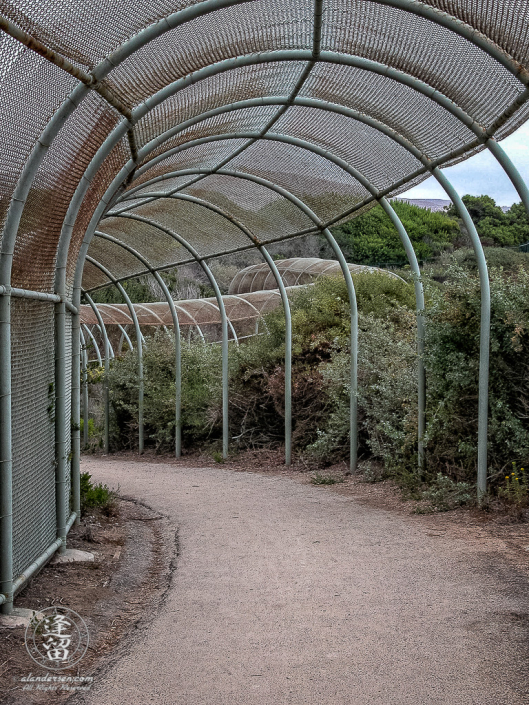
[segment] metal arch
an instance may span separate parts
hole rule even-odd
[[[155,278],[157,282],[160,286],[166,298],[172,316],[175,340],[175,456],[180,458],[182,449],[182,430],[181,409],[182,385],[181,345],[179,319],[176,310],[176,306],[165,282],[156,269],[154,269],[143,255],[130,246],[116,238],[100,231],[96,231],[95,235],[101,238],[114,243],[127,251],[135,257],[145,266]],[[205,340],[200,327],[197,325],[199,332],[203,340]]]
[[[104,393],[104,450],[107,455],[109,451],[109,388],[108,384],[109,364],[109,342],[105,326],[102,318],[96,306],[88,293],[84,291],[84,296],[94,312],[98,321],[100,329],[102,333],[104,341],[104,368],[105,372]]]
[[[255,137],[259,139],[282,142],[294,145],[317,154],[338,166],[355,179],[381,204],[395,226],[405,250],[414,276],[418,333],[417,337],[418,355],[418,462],[420,470],[424,467],[424,447],[426,392],[426,387],[424,363],[424,321],[422,313],[425,307],[423,287],[418,262],[410,239],[398,216],[391,205],[370,182],[356,169],[340,158],[306,140],[278,134],[246,133],[232,133],[246,137]],[[218,141],[231,138],[232,134],[224,135],[217,135],[207,141]],[[160,198],[173,198],[179,195],[174,193],[168,194],[156,194]],[[122,211],[118,213],[114,213],[112,217],[124,217],[128,214]],[[185,149],[201,140],[194,140],[184,144]],[[224,169],[213,169],[211,173],[223,174]],[[340,258],[341,250],[338,259],[347,281],[343,264]],[[194,202],[195,197],[186,196],[184,200],[190,200]],[[358,314],[355,310],[355,323],[357,328]],[[129,210],[139,207],[141,203],[132,206]],[[351,277],[348,266],[347,273]],[[355,384],[355,395],[357,388]],[[186,184],[183,188],[191,184]],[[322,223],[318,220],[318,225]]]
[[[118,328],[121,330],[122,334],[119,345],[118,351],[118,355],[121,354],[123,340],[126,340],[130,350],[133,351],[134,349],[132,342],[127,332],[124,327],[120,324],[119,323]]]
[[[265,180],[261,180],[257,177],[252,178],[248,179],[267,186],[288,199],[310,218],[324,234],[340,262],[348,290],[351,310],[351,355],[350,436],[350,472],[356,471],[357,461],[357,368],[358,346],[358,319],[355,290],[350,271],[336,242],[328,229],[324,229],[318,217],[301,201],[284,189]],[[82,276],[83,263],[93,234],[100,219],[103,215],[105,206],[110,202],[114,194],[130,171],[130,167],[125,167],[113,180],[95,210],[86,232],[79,253],[75,275],[75,282],[79,282]],[[191,173],[201,173],[195,171]]]
[[[143,353],[142,336],[136,312],[126,291],[106,267],[92,257],[88,256],[85,259],[98,268],[105,274],[118,289],[125,301],[130,312],[134,325],[136,335],[137,351],[138,373],[138,424],[139,446],[139,453],[142,454],[144,450],[144,386],[143,363]]]
[[[81,326],[79,332],[81,342],[82,360],[81,365],[81,369],[83,393],[82,395],[83,403],[83,444],[85,448],[88,446],[88,371],[88,359],[86,342]]]
[[[102,365],[102,360],[98,345],[93,334],[89,328],[86,324],[82,324],[91,339],[95,349],[99,366],[101,367]]]
[[[115,96],[107,94],[106,88],[99,85],[101,78],[127,58],[151,41],[177,26],[210,12],[237,4],[242,4],[240,0],[229,2],[208,2],[173,13],[142,29],[137,35],[125,42],[107,57],[90,73],[76,67],[65,57],[50,49],[23,31],[19,27],[2,16],[0,20],[0,29],[96,91],[100,91],[107,102],[114,106]],[[375,3],[399,9],[424,18],[453,32],[473,44],[493,58],[511,73],[525,86],[529,83],[529,73],[487,36],[456,17],[439,9],[414,0],[371,0]],[[322,23],[321,7],[316,3],[319,12],[314,13],[314,27]],[[316,46],[319,50],[320,39]]]
[[[313,52],[304,50],[271,52],[229,59],[209,66],[174,82],[149,98],[132,112],[131,123],[135,123],[162,101],[189,85],[203,78],[240,66],[277,61],[310,59]],[[67,261],[70,238],[77,213],[91,180],[106,157],[128,129],[128,120],[118,124],[103,143],[87,169],[70,203],[57,251],[57,261],[58,277],[63,278]],[[476,125],[475,121],[452,102],[431,86],[413,77],[379,63],[350,56],[341,55],[331,52],[321,52],[318,60],[357,66],[385,75],[413,88],[433,99],[473,130]],[[133,172],[141,159],[156,147],[159,142],[157,137],[138,152],[137,157],[125,165],[114,181],[119,178],[120,185]],[[420,174],[425,173],[424,169],[401,180],[403,184]],[[396,182],[389,190],[393,190],[402,184]]]
[[[486,260],[478,233],[466,207],[455,189],[440,169],[435,169],[434,175],[450,197],[465,225],[470,236],[476,257],[480,282],[481,295],[480,318],[480,347],[479,370],[478,421],[478,471],[477,476],[478,502],[481,503],[486,493],[487,485],[487,450],[488,416],[489,374],[490,340],[490,320],[491,314],[490,285]]]
[[[227,458],[229,442],[228,395],[228,322],[221,294],[214,276],[205,261],[193,247],[186,240],[176,233],[155,222],[143,217],[130,214],[124,214],[120,217],[137,220],[156,228],[164,232],[178,242],[190,252],[201,266],[214,290],[218,304],[221,317],[222,333],[222,379],[223,393],[222,398],[223,434],[223,458]],[[83,259],[89,257],[86,254]]]
[[[285,316],[285,464],[290,467],[292,458],[292,327],[290,306],[282,278],[273,260],[265,248],[247,226],[223,209],[205,200],[186,194],[175,194],[172,198],[189,202],[212,211],[224,218],[234,225],[249,238],[259,251],[268,265],[276,281],[280,294]],[[229,318],[228,320],[235,338],[236,334]]]

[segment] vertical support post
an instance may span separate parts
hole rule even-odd
[[[325,228],[322,232],[333,250],[339,262],[346,284],[349,298],[351,322],[350,344],[351,350],[350,377],[350,466],[347,474],[352,474],[356,472],[357,466],[358,444],[358,310],[354,283],[347,263],[341,249],[328,228]]]
[[[12,448],[11,433],[12,429],[11,418],[11,344],[10,315],[11,299],[10,292],[0,294],[0,449],[0,592],[5,595],[5,601],[0,607],[0,612],[4,614],[11,614],[13,609],[13,520],[12,497]]]
[[[101,270],[115,285],[125,301],[130,313],[134,325],[137,345],[136,349],[138,365],[138,424],[139,446],[139,453],[143,455],[144,449],[144,385],[143,362],[143,344],[144,340],[141,331],[135,309],[126,291],[119,281],[111,274],[111,272],[93,258],[87,256],[86,260],[90,262]]]
[[[83,444],[85,448],[88,446],[88,401],[89,403],[88,394],[88,359],[86,347],[86,342],[81,327],[80,330],[80,334],[82,346],[81,348],[82,358],[82,385],[83,393],[82,391],[83,407]]]
[[[480,239],[474,224],[461,198],[450,182],[439,168],[435,168],[432,172],[441,185],[445,190],[454,204],[470,236],[476,257],[480,282],[481,296],[480,341],[478,414],[478,449],[477,472],[477,485],[478,503],[481,503],[487,490],[487,454],[488,432],[488,413],[490,338],[490,324],[491,312],[490,287],[487,264]]]
[[[416,304],[417,330],[418,374],[418,466],[420,471],[424,470],[425,462],[424,436],[425,432],[426,408],[426,382],[424,362],[425,329],[424,312],[425,306],[424,293],[419,266],[415,252],[409,236],[396,212],[386,198],[382,196],[380,203],[396,228],[404,248],[414,276],[414,283]]]
[[[219,288],[214,276],[205,261],[200,258],[199,262],[209,281],[214,290],[221,317],[222,337],[222,425],[222,434],[223,440],[222,455],[225,460],[228,456],[229,444],[229,400],[228,396],[229,388],[228,347],[228,321],[222,296]]]
[[[182,394],[182,377],[181,354],[181,343],[179,321],[175,305],[173,299],[165,282],[161,276],[157,271],[152,270],[153,275],[160,286],[165,296],[172,316],[175,341],[175,457],[181,457],[182,449],[182,427],[181,416]]]
[[[513,184],[521,199],[529,215],[529,190],[525,181],[513,163],[499,143],[490,137],[485,144],[500,164]]]
[[[61,545],[58,553],[64,553],[66,549],[66,523],[67,519],[66,502],[66,478],[67,466],[66,447],[67,443],[66,426],[66,355],[65,351],[66,345],[66,308],[64,302],[55,303],[55,411],[54,415],[55,421],[55,470],[57,539],[61,539]]]
[[[71,392],[72,406],[72,436],[71,440],[72,446],[71,478],[72,494],[72,509],[76,514],[75,524],[79,526],[80,520],[80,447],[81,443],[80,434],[81,402],[81,380],[80,376],[81,364],[81,352],[80,319],[79,308],[80,300],[79,291],[74,301],[74,306],[76,306],[78,312],[72,315],[72,388]]]
[[[109,401],[109,388],[108,384],[109,364],[109,342],[105,326],[99,311],[98,310],[90,296],[85,291],[84,295],[90,306],[91,306],[98,321],[100,329],[102,333],[104,342],[104,367],[105,371],[104,382],[104,450],[107,455],[109,452],[109,418],[110,414]]]
[[[94,347],[99,366],[100,368],[103,364],[103,363],[99,349],[99,347],[95,338],[95,337],[89,327],[85,324],[82,325],[85,329]]]
[[[263,246],[259,246],[259,249],[269,266],[273,274],[279,289],[284,310],[285,316],[285,465],[290,467],[292,460],[292,326],[290,306],[284,283],[275,263],[268,252]]]

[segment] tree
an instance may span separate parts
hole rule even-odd
[[[525,208],[521,202],[513,204],[510,210],[506,212],[495,203],[494,199],[487,195],[477,196],[465,195],[462,199],[476,227],[478,233],[484,245],[503,246],[516,246],[529,241],[529,217]],[[458,213],[452,204],[447,212],[450,217],[458,218]]]
[[[395,227],[381,206],[376,206],[367,212],[331,230],[349,262],[374,265],[386,263],[405,264],[407,260],[404,248]],[[451,247],[460,234],[458,222],[443,212],[435,212],[401,201],[394,200],[392,204],[409,235],[419,260],[428,259]],[[334,257],[331,248],[323,242],[321,253],[322,257]]]

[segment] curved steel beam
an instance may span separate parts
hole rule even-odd
[[[138,377],[138,424],[139,446],[139,453],[143,455],[144,449],[144,386],[143,363],[143,354],[142,335],[135,309],[125,289],[106,267],[92,257],[87,256],[87,261],[102,271],[118,289],[125,301],[129,310],[134,326],[136,335],[137,351]]]
[[[87,347],[85,338],[81,328],[79,329],[81,343],[82,357],[81,369],[83,393],[82,395],[83,403],[83,443],[85,449],[88,445],[88,400],[88,362]]]
[[[95,349],[99,368],[103,365],[101,356],[97,342],[95,338],[95,337],[90,329],[87,325],[88,324],[82,324],[90,338]]]
[[[266,249],[249,228],[231,214],[219,207],[202,199],[193,196],[182,194],[175,194],[173,198],[189,202],[207,209],[219,215],[238,228],[257,248],[272,272],[279,290],[285,317],[285,464],[290,467],[292,459],[292,327],[290,305],[282,278],[273,260]]]
[[[104,367],[105,373],[104,380],[104,450],[107,455],[109,451],[109,388],[108,384],[109,364],[109,341],[104,323],[99,311],[88,293],[84,292],[85,299],[87,300],[93,311],[98,321],[101,332],[103,336],[104,344]]]
[[[175,341],[175,456],[180,458],[182,449],[182,432],[181,409],[182,387],[181,345],[179,319],[176,310],[175,304],[167,286],[160,274],[154,269],[143,255],[130,246],[116,238],[100,231],[96,231],[95,235],[125,249],[142,263],[154,277],[161,288],[166,299],[172,316]],[[199,332],[203,339],[202,332],[199,327]]]
[[[223,458],[227,458],[229,442],[228,374],[228,321],[224,305],[221,294],[214,276],[205,261],[193,247],[183,238],[178,234],[171,230],[155,222],[143,217],[130,214],[124,214],[120,217],[128,218],[139,221],[158,229],[179,243],[188,250],[200,265],[205,273],[215,293],[221,317],[222,333],[222,386],[223,390],[222,397],[223,437]]]
[[[132,342],[127,332],[124,327],[120,324],[119,326],[118,324],[118,328],[122,333],[118,349],[118,356],[120,355],[122,350],[123,340],[126,340],[130,350],[133,351],[134,349]]]

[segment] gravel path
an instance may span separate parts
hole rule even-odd
[[[214,468],[185,468],[164,464],[109,459],[83,460],[83,470],[171,517],[179,527],[180,557],[165,604],[152,621],[98,679],[93,691],[78,701],[92,705],[297,705],[468,705],[508,705],[529,702],[519,666],[529,602],[520,587],[521,580],[510,575],[508,567],[484,561],[484,554],[460,538],[429,535],[424,525],[399,514],[363,505],[328,488],[308,485],[286,478]]]

